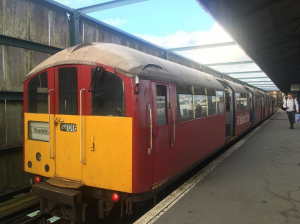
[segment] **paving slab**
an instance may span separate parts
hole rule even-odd
[[[155,221],[156,224],[177,223],[232,224],[300,224],[300,124],[295,124],[295,130],[289,129],[289,124],[286,113],[282,111],[276,114],[259,130],[242,145],[208,174],[192,189],[174,205],[169,209]]]

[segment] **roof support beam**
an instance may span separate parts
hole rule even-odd
[[[214,48],[218,47],[229,46],[236,45],[236,43],[234,42],[224,42],[226,43],[221,43],[211,44],[203,45],[189,46],[187,47],[173,48],[167,50],[174,51],[181,51],[194,50],[201,49]]]
[[[267,77],[249,77],[245,78],[243,77],[239,78],[235,77],[231,77],[233,78],[241,80],[250,79],[269,79],[269,77],[265,76]]]
[[[148,0],[114,0],[116,1],[112,1],[104,3],[98,4],[91,6],[81,8],[77,9],[76,8],[77,13],[82,14],[80,15],[84,14],[91,13],[99,11],[107,10],[108,9],[115,8],[131,4],[133,4],[143,2]]]
[[[236,65],[251,64],[255,62],[251,61],[240,61],[238,62],[230,62],[220,63],[204,64],[206,66],[222,66],[226,65],[224,66],[231,65]]]
[[[265,87],[263,86],[270,87],[274,87],[272,86],[276,87],[276,85],[274,84],[253,84],[253,86],[260,87]]]
[[[5,100],[10,100],[23,101],[23,92],[0,92],[0,101]]]
[[[257,84],[273,84],[273,81],[246,81],[246,83]]]
[[[226,72],[225,74],[229,75],[236,74],[242,74],[257,73],[265,73],[262,71],[245,71],[243,72]]]
[[[62,50],[62,49],[54,47],[47,45],[41,44],[34,42],[29,41],[11,37],[2,35],[0,35],[0,44],[13,46],[15,47],[27,49],[42,52],[52,54],[54,54]]]
[[[80,17],[84,14],[89,13],[106,10],[109,9],[123,6],[136,3],[147,1],[148,0],[114,0],[116,1],[112,1],[95,5],[81,8],[77,9],[74,10],[73,15],[73,24],[71,29],[72,31],[71,36],[72,44],[70,45],[76,45],[80,44],[79,35],[79,21]]]

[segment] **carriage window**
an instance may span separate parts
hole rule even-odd
[[[207,105],[205,89],[206,88],[202,87],[194,86],[194,98],[195,114],[195,118],[206,117],[207,115]]]
[[[242,110],[246,110],[250,108],[248,107],[249,105],[248,100],[249,102],[249,95],[244,93],[245,94],[241,94],[241,102],[243,102],[243,106]]]
[[[182,121],[189,120],[194,118],[193,103],[193,97],[192,90],[192,86],[184,85],[178,85],[176,86],[177,94],[177,109],[178,121]]]
[[[248,108],[249,104],[248,102],[249,100],[249,95],[244,93],[236,93],[236,97],[237,109],[238,111],[250,109]]]
[[[240,97],[241,94],[240,93],[236,93],[236,100],[237,110],[240,111],[241,109],[241,95]]]
[[[48,113],[48,89],[47,72],[43,72],[30,80],[28,86],[28,112],[31,113]]]
[[[257,96],[255,97],[256,107],[261,107],[261,97]]]
[[[167,124],[167,103],[166,86],[161,86],[157,85],[156,87],[157,93],[157,117],[158,125],[162,125]]]
[[[216,90],[212,89],[207,89],[207,93],[208,107],[208,116],[213,115],[217,114],[216,113]]]
[[[94,89],[92,92],[92,116],[112,116],[125,117],[125,112],[124,83],[120,77],[112,73],[104,71],[100,72],[96,75],[95,73],[95,69],[91,69],[91,79],[92,81],[95,75],[94,85]]]
[[[58,71],[58,82],[59,110],[59,114],[76,115],[78,114],[78,83],[77,68],[75,67],[68,67],[66,68],[59,68]]]
[[[224,92],[222,91],[216,91],[217,103],[218,114],[223,114],[224,112],[224,105],[225,107],[224,102]]]

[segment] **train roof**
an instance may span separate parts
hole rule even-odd
[[[254,94],[256,96],[261,96],[261,95],[256,89],[249,87],[244,87],[251,92],[253,93],[251,94]]]
[[[217,79],[220,81],[226,84],[231,87],[234,91],[234,92],[239,93],[244,93],[248,94],[248,91],[244,88],[245,87],[237,83],[232,82],[228,80],[222,79]]]
[[[115,68],[117,72],[129,77],[134,77],[137,75],[142,79],[172,82],[191,85],[198,85],[210,88],[219,89],[224,89],[222,85],[212,76],[208,74],[156,57],[136,50],[131,48],[120,45],[108,43],[92,43],[90,44],[83,44],[65,49],[52,56],[37,66],[24,77],[24,81],[25,81],[35,74],[50,67],[69,64],[83,64],[96,66],[100,64],[106,65]]]

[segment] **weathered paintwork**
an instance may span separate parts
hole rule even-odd
[[[5,105],[5,101],[0,101],[0,127],[1,131],[0,138],[0,147],[5,147],[6,145],[6,128],[7,128],[6,124],[6,120]]]
[[[23,108],[22,101],[7,101],[6,104],[6,111],[7,137],[7,146],[20,145],[22,145],[23,141],[23,135],[22,137],[23,131],[23,127],[20,125],[15,125],[18,124],[22,124],[23,122],[23,115],[22,117],[23,112]]]
[[[82,158],[85,162],[85,164],[80,163],[80,115],[62,115],[58,113],[58,105],[54,102],[58,102],[58,93],[54,91],[52,95],[50,120],[51,146],[51,157],[55,158],[50,160],[49,143],[47,142],[37,141],[28,139],[28,121],[39,121],[48,122],[48,114],[25,113],[24,132],[25,139],[24,142],[25,147],[24,154],[24,167],[25,171],[48,177],[55,177],[83,182],[86,185],[100,188],[132,193],[132,119],[130,116],[130,108],[127,112],[128,117],[113,117],[91,116],[91,93],[86,91],[83,96],[82,139]],[[91,74],[91,66],[80,66],[79,73],[79,89],[83,88],[88,89],[91,81],[89,76],[84,74]],[[48,88],[58,89],[58,84],[54,82],[54,74],[57,80],[56,72],[58,68],[50,68],[48,71]],[[64,132],[60,130],[60,123],[67,123],[76,124],[77,128],[77,132]],[[35,157],[37,151],[41,153],[43,160],[37,161]],[[27,100],[25,95],[24,104],[24,111],[27,112]],[[130,79],[123,76],[125,87]],[[46,163],[50,168],[49,172],[44,171]],[[32,168],[28,168],[28,161],[32,161]],[[25,94],[27,91],[27,81],[24,86]],[[129,92],[126,97],[129,101],[131,96]],[[56,125],[54,125],[55,118],[60,122]],[[128,90],[132,89],[127,87]]]
[[[4,59],[5,72],[5,90],[8,91],[21,92],[23,91],[22,80],[23,75],[24,77],[24,72],[29,72],[27,63],[28,61],[28,50],[9,46],[5,46],[4,50],[4,54],[5,60]]]

